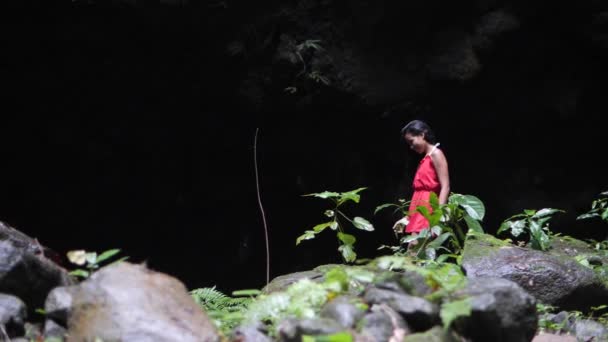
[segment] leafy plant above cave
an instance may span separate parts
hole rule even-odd
[[[591,210],[583,214],[578,216],[577,219],[578,220],[588,219],[598,217],[602,219],[603,221],[608,223],[608,191],[600,193],[599,198],[593,201],[591,206]]]
[[[511,236],[518,237],[523,233],[528,233],[529,235],[531,247],[534,249],[545,251],[549,249],[550,245],[550,233],[548,221],[558,212],[564,212],[563,210],[548,208],[544,208],[538,211],[534,210],[526,209],[523,213],[512,216],[504,221],[503,222],[497,232],[499,234],[510,229]]]
[[[329,221],[316,225],[310,230],[305,231],[305,233],[297,238],[296,245],[299,245],[302,241],[307,240],[314,239],[316,235],[322,232],[328,228],[336,232],[339,245],[338,249],[343,258],[346,262],[354,262],[357,257],[354,248],[356,240],[355,236],[345,232],[346,230],[345,222],[349,223],[356,229],[367,231],[374,231],[374,226],[366,219],[357,216],[351,219],[340,209],[344,204],[351,201],[358,204],[360,200],[359,192],[367,188],[363,187],[355,190],[340,193],[327,191],[320,193],[314,193],[305,195],[329,200],[333,204],[331,208],[325,211],[324,215],[329,218]]]

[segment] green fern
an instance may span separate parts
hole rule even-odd
[[[191,295],[195,301],[210,317],[218,329],[225,335],[229,333],[233,329],[240,324],[243,319],[243,311],[245,311],[252,300],[251,298],[236,298],[230,297],[219,291],[214,287],[208,288],[201,288],[190,291]]]

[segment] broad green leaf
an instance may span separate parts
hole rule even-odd
[[[537,210],[529,209],[525,209],[524,212],[524,214],[528,216],[532,216],[535,215],[536,211]]]
[[[360,195],[357,193],[359,192],[365,189],[366,189],[366,187],[362,187],[352,191],[341,193],[339,197],[338,205],[340,205],[350,200],[354,201],[355,203],[359,203],[360,199]]]
[[[505,221],[503,222],[502,222],[498,230],[497,229],[497,234],[499,234],[511,228],[511,222],[509,221]]]
[[[465,221],[470,231],[471,230],[479,233],[483,233],[484,232],[482,227],[479,222],[475,219],[469,216],[465,215],[464,218]]]
[[[315,226],[314,226],[312,230],[316,233],[320,233],[321,232],[328,227],[329,227],[335,222],[333,221],[329,221],[331,222],[327,222],[319,224]]]
[[[436,256],[436,252],[435,248],[430,247],[426,247],[428,248],[425,248],[425,255],[426,259],[431,260],[435,260]]]
[[[338,232],[337,235],[338,239],[347,245],[352,245],[356,242],[356,238],[352,235],[340,232]]]
[[[112,249],[104,252],[97,257],[97,263],[100,263],[106,260],[119,253],[120,251],[120,249]]]
[[[480,199],[475,196],[471,195],[465,195],[463,201],[461,205],[470,216],[478,221],[482,221],[485,216],[485,207],[483,203]]]
[[[435,192],[431,192],[429,196],[429,203],[431,207],[431,208],[435,209],[439,207],[439,200],[437,195]]]
[[[511,230],[511,234],[515,237],[518,237],[524,231],[526,224],[526,220],[518,220],[516,221],[511,221],[511,225],[510,226]]]
[[[430,230],[429,228],[425,228],[419,232],[418,235],[420,239],[426,238],[430,236]]]
[[[307,230],[309,231],[305,231],[305,233],[297,238],[296,243],[296,245],[299,245],[300,242],[304,240],[307,240],[315,238],[315,234],[317,234],[313,231]]]
[[[475,196],[471,195],[451,194],[449,198],[448,203],[456,204],[462,207],[466,211],[468,215],[477,220],[482,221],[485,215],[485,207],[482,201]]]
[[[606,220],[604,221],[608,220],[608,210],[604,210],[601,215],[602,220]]]
[[[376,207],[374,211],[374,215],[381,210],[385,208],[391,207],[393,206],[399,208],[399,206],[395,204],[391,203],[387,203]]]
[[[317,193],[313,193],[304,195],[302,195],[306,197],[310,196],[317,197],[325,199],[330,198],[335,198],[340,197],[340,194],[336,192],[323,191],[325,192]]]
[[[440,315],[444,328],[448,329],[454,320],[460,317],[467,317],[471,315],[472,307],[469,297],[461,300],[445,303],[441,306]]]
[[[543,208],[537,212],[531,217],[534,219],[544,217],[550,215],[552,215],[558,212],[563,212],[563,210],[556,209],[550,208]]]
[[[429,247],[436,249],[440,247],[452,234],[448,232],[440,235],[435,239],[428,244],[428,248]]]
[[[88,271],[80,269],[77,269],[70,272],[69,273],[70,275],[75,276],[81,277],[83,278],[87,278],[90,274]]]
[[[356,260],[356,254],[353,249],[352,245],[346,244],[339,246],[338,250],[340,251],[343,257],[346,262],[352,262]]]
[[[87,255],[85,256],[86,260],[89,265],[93,265],[97,264],[97,253],[95,252],[90,252],[85,254]]]
[[[418,239],[420,238],[419,235],[407,235],[409,236],[404,236],[400,241],[401,244],[405,244]]]
[[[374,231],[374,227],[373,226],[370,222],[365,219],[361,217],[355,217],[353,220],[353,224],[356,228],[367,231]]]
[[[439,263],[443,263],[444,262],[450,258],[454,258],[455,259],[459,256],[455,254],[443,254],[439,256],[436,261]]]
[[[430,219],[430,213],[428,208],[422,205],[418,206],[417,206],[415,210],[421,214],[424,217],[428,220]]]
[[[588,268],[593,269],[593,268],[590,264],[586,256],[584,255],[576,255],[575,258],[576,261],[580,264]]]

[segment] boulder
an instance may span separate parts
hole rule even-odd
[[[415,331],[424,331],[431,328],[439,322],[439,311],[436,305],[422,298],[413,296],[400,292],[370,287],[365,291],[364,300],[370,304],[385,304],[393,309],[401,315],[409,326]]]
[[[455,321],[453,326],[454,330],[473,341],[516,342],[526,342],[531,340],[536,333],[538,322],[535,299],[517,284],[509,280],[497,278],[475,278],[470,280],[464,289],[456,291],[453,296],[463,298],[470,298],[471,308],[471,315],[467,317],[460,317]]]
[[[21,336],[24,332],[24,326],[26,315],[26,306],[20,299],[12,295],[0,294],[0,326],[4,327],[4,332],[10,337]]]
[[[34,239],[11,227],[0,222],[0,293],[11,294],[23,300],[30,311],[43,307],[46,296],[54,287],[74,284],[74,279],[69,276],[67,271],[49,259],[44,256],[44,248]]]
[[[573,257],[566,255],[560,255],[556,252],[551,253],[515,246],[486,234],[475,234],[469,236],[465,244],[462,260],[462,266],[468,278],[491,277],[507,279],[513,281],[530,293],[540,302],[560,307],[566,310],[586,310],[593,304],[606,302],[608,298],[608,290],[602,278],[596,274],[592,268],[584,266]]]
[[[119,341],[156,341],[211,342],[219,341],[218,333],[206,314],[194,301],[183,284],[171,276],[150,270],[143,265],[135,265],[124,261],[103,268],[96,272],[88,279],[71,290],[72,304],[68,317],[68,341],[92,341],[98,338],[106,342]]]

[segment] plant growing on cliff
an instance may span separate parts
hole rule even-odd
[[[419,206],[415,209],[429,221],[429,228],[423,230],[418,234],[407,235],[400,239],[401,246],[391,247],[394,252],[403,253],[403,246],[416,241],[413,250],[417,258],[434,260],[441,250],[450,253],[440,256],[440,261],[457,254],[461,251],[465,238],[464,230],[465,226],[470,230],[478,232],[484,232],[480,223],[485,215],[485,207],[480,199],[475,196],[452,193],[448,199],[448,203],[440,205],[436,193],[431,193],[429,200],[430,210],[425,206]],[[375,212],[390,207],[396,207],[405,216],[409,215],[409,203],[402,200],[398,204],[388,203],[377,207]]]
[[[305,233],[297,238],[296,245],[299,245],[303,240],[307,240],[315,238],[315,236],[328,228],[336,232],[339,245],[338,249],[343,258],[346,262],[354,262],[357,256],[354,250],[354,246],[356,239],[354,235],[345,233],[345,221],[348,222],[357,229],[367,231],[373,231],[375,227],[367,220],[358,216],[351,219],[341,210],[341,206],[350,201],[359,203],[360,199],[359,192],[367,188],[363,187],[358,189],[342,193],[326,191],[321,193],[314,193],[303,196],[311,196],[329,200],[333,204],[332,208],[325,211],[324,215],[329,218],[329,221],[316,225],[310,230],[305,231]]]
[[[504,221],[503,222],[497,232],[499,234],[509,229],[512,236],[517,237],[526,231],[529,234],[531,247],[534,249],[545,251],[550,247],[549,225],[548,221],[558,212],[564,212],[563,210],[548,208],[544,208],[538,211],[526,209],[523,213],[512,216]]]
[[[603,221],[608,223],[608,191],[600,193],[599,198],[592,202],[591,210],[577,217],[577,220],[587,219],[597,217],[601,218]]]

